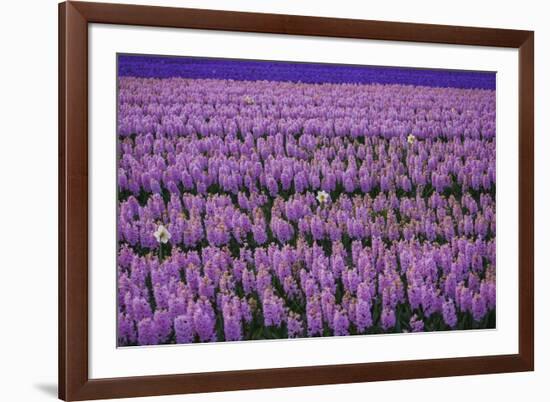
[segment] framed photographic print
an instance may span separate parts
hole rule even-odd
[[[534,32],[525,31],[127,5],[67,2],[59,5],[59,397],[65,400],[77,400],[341,383],[534,370],[533,243]]]

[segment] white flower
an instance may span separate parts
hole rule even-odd
[[[413,144],[415,142],[416,138],[413,134],[409,134],[407,138],[407,142],[410,144]]]
[[[247,105],[253,105],[255,103],[253,98],[247,95],[247,96],[244,97],[244,100]]]
[[[167,243],[171,236],[170,232],[162,225],[159,225],[157,229],[154,233],[154,236],[158,243],[163,243],[163,244]]]
[[[327,192],[323,191],[319,191],[316,198],[321,205],[330,201],[330,196]]]

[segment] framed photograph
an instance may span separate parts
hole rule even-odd
[[[534,32],[525,31],[112,4],[65,2],[59,5],[59,398],[77,400],[328,384],[534,370],[533,260]]]

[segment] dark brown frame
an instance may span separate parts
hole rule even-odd
[[[72,2],[59,4],[59,397],[64,400],[77,400],[284,387],[434,377],[527,371],[534,369],[534,32],[527,31],[342,19],[130,5]],[[89,379],[88,372],[88,23],[99,23],[318,36],[519,48],[519,261],[519,354],[507,355],[288,368],[100,379]]]

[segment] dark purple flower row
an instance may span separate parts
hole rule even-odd
[[[496,85],[496,75],[492,72],[459,71],[405,68],[326,64],[313,63],[273,62],[246,60],[216,59],[189,57],[181,57],[118,55],[118,75],[149,78],[166,78],[177,77],[198,79],[211,78],[253,81],[261,80],[312,83],[400,84],[420,86],[440,87],[495,89]]]

